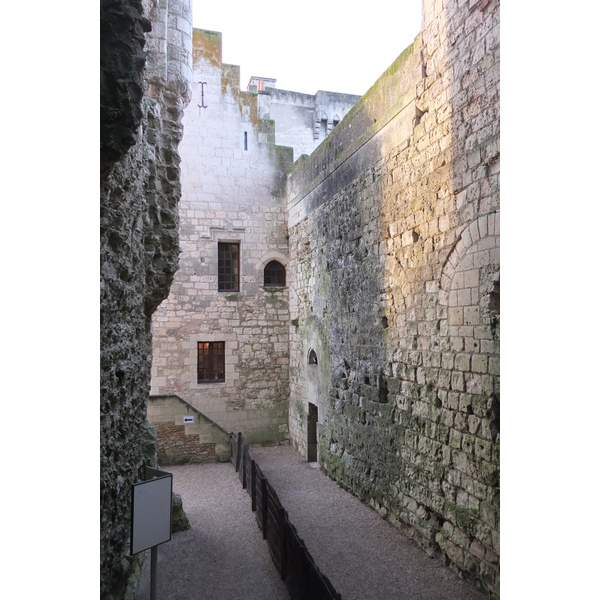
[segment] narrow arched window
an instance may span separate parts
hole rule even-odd
[[[308,360],[308,364],[312,364],[317,365],[318,363],[317,356],[314,350],[315,349],[311,349],[309,353]]]
[[[282,287],[286,285],[286,276],[285,267],[277,261],[273,260],[267,264],[264,270],[264,287]]]

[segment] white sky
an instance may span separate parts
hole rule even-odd
[[[193,27],[222,32],[223,62],[241,66],[240,88],[245,90],[251,75],[277,78],[276,88],[313,94],[319,90],[363,95],[404,49],[411,44],[421,29],[421,0],[371,0],[357,4],[333,0],[299,0],[291,4],[280,0],[260,0],[256,2],[245,0],[215,1],[193,0]]]

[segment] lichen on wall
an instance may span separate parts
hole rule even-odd
[[[295,447],[306,452],[307,392],[314,375],[306,355],[319,330],[327,357],[317,368],[326,389],[319,401],[319,462],[326,473],[420,543],[430,554],[441,557],[493,597],[499,597],[499,175],[499,3],[425,3],[423,32],[311,156],[296,164],[288,182],[290,243],[290,315],[296,325],[290,327],[290,434]]]
[[[181,114],[187,100],[187,73],[185,45],[175,59],[157,54],[156,48],[165,48],[164,44],[155,45],[153,35],[169,39],[175,28],[184,28],[187,21],[191,38],[191,8],[189,0],[166,3],[161,1],[140,3],[132,1],[101,2],[102,47],[101,52],[101,192],[100,196],[101,318],[100,474],[101,532],[100,595],[106,599],[121,599],[125,593],[133,561],[129,554],[131,485],[141,479],[145,460],[147,400],[150,386],[151,347],[150,318],[159,302],[166,296],[178,264],[177,203],[180,196],[178,146],[181,135]],[[168,63],[171,69],[168,79],[161,75],[160,65]],[[166,28],[155,26],[166,21]]]

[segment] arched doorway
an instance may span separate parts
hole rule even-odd
[[[318,462],[318,424],[319,416],[318,412],[319,398],[319,362],[314,348],[311,348],[308,355],[307,388],[307,398],[308,406],[306,430],[307,434],[306,442],[307,446],[307,450],[306,454],[308,462]]]

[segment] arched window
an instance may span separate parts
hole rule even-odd
[[[311,349],[309,353],[308,360],[308,364],[312,364],[317,365],[318,363],[316,352],[315,353],[314,349]]]
[[[286,285],[286,276],[285,267],[277,261],[273,260],[267,264],[264,270],[264,287],[282,287]]]

